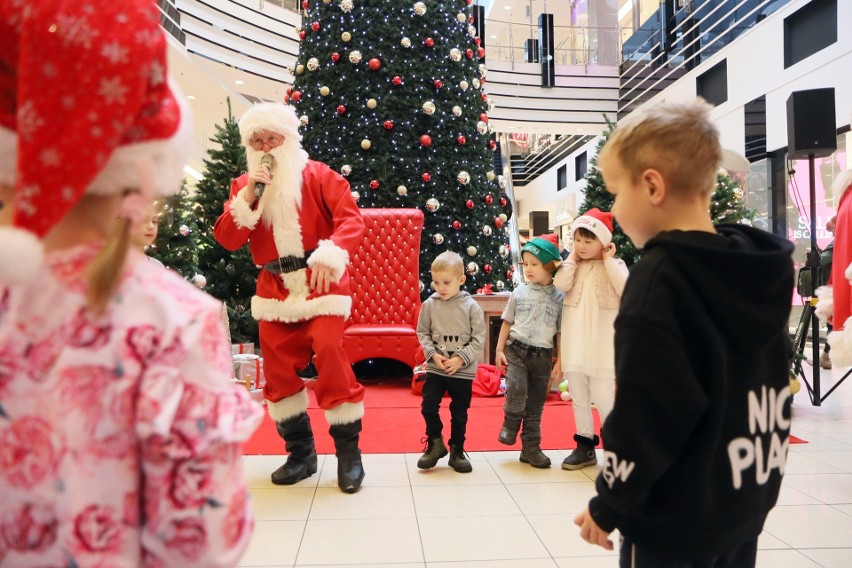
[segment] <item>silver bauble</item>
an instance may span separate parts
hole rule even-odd
[[[434,244],[439,245],[443,243],[444,241],[444,237],[441,233],[437,233],[435,234],[434,234],[432,239]]]
[[[434,212],[438,210],[440,207],[440,202],[435,198],[429,198],[426,203],[426,207],[430,212]]]
[[[467,264],[467,272],[472,275],[478,273],[479,269],[479,268],[478,264],[474,262],[471,262]]]
[[[472,246],[468,246],[466,250],[467,254],[470,256],[476,256],[477,252],[478,252],[476,247]]]
[[[350,62],[355,64],[360,63],[361,59],[362,61],[362,56],[361,52],[357,50],[353,50],[349,55],[348,57]]]

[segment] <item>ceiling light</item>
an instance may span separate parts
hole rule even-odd
[[[242,80],[236,80],[234,81],[236,85],[243,85],[246,83]]]
[[[199,181],[203,178],[203,175],[195,169],[188,165],[184,165],[183,170],[186,174]]]
[[[508,5],[504,6],[504,9],[507,10],[511,10],[512,8],[512,6],[511,5]]]
[[[187,98],[189,100],[195,100],[196,98],[195,96],[191,95],[187,95],[186,99]]]

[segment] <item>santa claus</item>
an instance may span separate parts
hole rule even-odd
[[[819,298],[815,314],[833,325],[833,330],[827,338],[831,348],[831,360],[834,365],[841,367],[852,366],[852,324],[849,320],[852,315],[852,287],[849,282],[852,278],[852,199],[848,199],[852,193],[852,169],[839,174],[832,187],[832,195],[841,195],[835,220],[835,236],[830,281],[828,286],[817,289],[816,293]]]
[[[323,163],[311,160],[301,146],[298,119],[292,107],[275,103],[259,103],[247,111],[238,124],[246,151],[248,172],[232,182],[230,197],[213,230],[218,243],[232,251],[249,242],[254,263],[261,266],[252,303],[252,314],[258,320],[266,383],[264,394],[270,414],[290,456],[272,475],[273,484],[291,485],[317,472],[317,455],[307,410],[308,397],[303,380],[297,374],[315,353],[319,375],[314,390],[319,406],[324,409],[335,445],[338,462],[338,485],[343,492],[357,492],[364,476],[358,445],[362,419],[364,388],[356,381],[342,344],[344,321],[350,315],[351,301],[347,269],[350,255],[364,236],[364,223],[346,180]]]

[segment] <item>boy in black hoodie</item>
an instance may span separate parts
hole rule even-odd
[[[607,188],[615,197],[613,214],[644,256],[631,270],[615,324],[616,393],[614,407],[602,429],[605,462],[596,482],[597,494],[575,521],[586,541],[612,550],[608,534],[618,527],[622,537],[620,567],[754,567],[758,538],[768,513],[777,500],[785,465],[791,414],[787,368],[792,351],[787,328],[793,285],[792,245],[784,239],[744,225],[713,226],[708,208],[722,154],[717,129],[711,124],[709,104],[699,100],[688,103],[668,103],[637,110],[620,123],[598,157]]]

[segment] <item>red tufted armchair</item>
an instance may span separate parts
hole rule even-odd
[[[420,241],[424,223],[423,213],[418,209],[362,209],[366,230],[366,237],[351,259],[350,271],[353,300],[351,315],[344,333],[344,347],[351,363],[372,358],[391,358],[415,367],[415,352],[420,345],[415,332],[420,309],[419,270]]]

